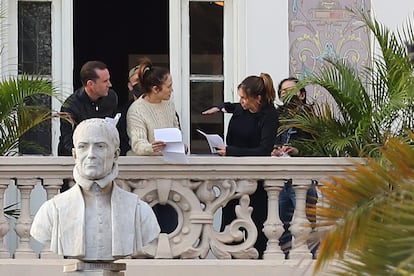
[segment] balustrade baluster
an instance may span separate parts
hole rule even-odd
[[[0,258],[10,258],[10,254],[6,248],[5,249],[3,241],[5,236],[8,232],[9,228],[9,223],[7,219],[5,218],[3,209],[4,207],[4,194],[10,182],[10,179],[1,178],[0,181]]]
[[[279,238],[282,234],[284,230],[283,228],[283,224],[279,217],[279,206],[278,202],[279,194],[282,189],[284,184],[283,180],[266,180],[263,188],[267,191],[268,199],[268,216],[266,221],[265,221],[263,230],[268,240],[266,251],[264,252],[263,259],[284,259],[285,256],[281,249],[279,245]]]
[[[172,258],[205,258],[210,254],[219,259],[252,259],[258,257],[254,245],[256,238],[256,228],[251,219],[251,209],[249,197],[256,189],[257,181],[251,177],[258,176],[265,181],[265,189],[269,197],[267,219],[261,227],[269,241],[263,258],[277,260],[285,258],[279,244],[280,236],[284,229],[279,217],[279,196],[284,182],[278,178],[294,177],[293,182],[297,197],[297,206],[292,224],[291,231],[295,237],[295,245],[303,241],[302,247],[293,247],[289,257],[293,261],[311,255],[304,236],[311,231],[310,224],[306,217],[306,192],[311,184],[310,178],[316,178],[321,183],[323,178],[327,178],[331,175],[340,176],[345,173],[344,167],[354,168],[354,162],[348,158],[305,158],[299,157],[288,159],[249,157],[233,159],[227,159],[198,156],[189,156],[189,164],[166,164],[161,157],[136,157],[122,157],[118,158],[120,182],[152,205],[165,203],[171,205],[178,214],[178,224],[176,230],[168,234],[168,249]],[[4,202],[3,196],[8,196],[10,177],[17,176],[17,188],[20,192],[19,206],[21,210],[21,215],[14,228],[15,221],[8,223],[3,217],[3,210],[0,210],[0,259],[4,252],[2,240],[9,247],[14,244],[15,236],[5,235],[6,227],[16,232],[20,241],[17,245],[15,258],[36,258],[36,252],[31,247],[29,233],[32,221],[30,210],[30,198],[38,195],[32,191],[38,182],[37,177],[44,179],[43,184],[49,199],[58,193],[62,178],[70,178],[73,168],[73,158],[61,157],[23,157],[18,158],[0,157],[0,205]],[[239,211],[237,220],[227,223],[227,230],[220,231],[212,224],[215,212],[228,202],[230,198],[236,199]],[[145,247],[145,257],[157,256],[158,243],[154,242]],[[49,245],[45,245],[40,253],[41,258],[49,258]],[[168,192],[157,183],[164,183],[168,188]],[[14,249],[10,249],[9,259]]]
[[[15,258],[37,258],[37,255],[31,247],[30,242],[30,231],[32,220],[30,213],[30,196],[33,189],[36,183],[37,179],[30,178],[26,179],[17,179],[16,185],[20,192],[21,198],[21,212],[19,217],[16,223],[16,232],[19,238],[19,243],[14,255]]]
[[[293,186],[296,196],[296,207],[290,229],[295,239],[290,255],[291,259],[312,258],[312,254],[311,254],[306,242],[311,230],[310,224],[306,217],[306,197],[307,189],[310,187],[311,181],[300,179],[293,179]]]
[[[48,200],[52,198],[57,194],[58,194],[62,186],[63,182],[64,181],[60,178],[47,178],[43,179],[43,187],[44,187],[46,191],[47,199]],[[42,249],[40,253],[40,258],[43,259],[62,259],[63,257],[59,255],[56,254],[50,250],[50,242],[48,242],[44,244]]]

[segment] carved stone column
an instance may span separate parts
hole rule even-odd
[[[61,189],[63,180],[60,178],[52,178],[48,179],[43,179],[43,187],[45,188],[47,196],[47,200],[51,199],[52,198],[57,194],[58,194],[60,189]],[[63,257],[51,251],[50,250],[50,242],[44,244],[42,249],[40,253],[40,258],[45,259],[62,259]]]
[[[16,185],[20,192],[21,198],[21,212],[19,217],[16,223],[16,232],[19,238],[19,243],[17,248],[15,252],[15,258],[37,258],[36,254],[30,245],[30,231],[32,220],[30,213],[30,196],[33,189],[36,183],[37,179],[17,179]]]
[[[310,187],[311,181],[307,181],[302,179],[293,179],[293,187],[295,191],[296,195],[296,207],[294,215],[290,229],[295,239],[290,255],[292,259],[303,259],[301,258],[311,259],[312,255],[308,249],[306,241],[309,236],[311,229],[309,222],[306,217],[306,197],[307,189]]]
[[[221,200],[224,200],[222,206],[227,205],[230,199],[239,199],[237,204],[232,204],[236,216],[232,222],[224,227],[224,231],[215,234],[211,242],[211,248],[214,255],[220,259],[228,259],[232,258],[239,259],[254,259],[258,258],[258,252],[254,245],[258,236],[258,231],[256,226],[251,217],[253,208],[250,204],[250,195],[256,191],[257,187],[257,180],[245,179],[238,180],[225,180],[220,189],[221,195],[220,193]]]
[[[279,245],[279,238],[282,234],[284,230],[283,228],[283,224],[279,217],[279,206],[278,202],[279,194],[283,186],[283,180],[266,180],[263,188],[267,191],[268,199],[268,216],[266,221],[265,221],[263,230],[265,235],[268,239],[267,247],[265,253],[264,251],[263,259],[279,259],[277,260],[285,259],[284,253],[282,251]]]
[[[43,187],[45,188],[47,196],[47,200],[51,199],[52,198],[59,193],[60,190],[62,186],[62,179],[60,178],[46,178],[44,179],[43,180]]]
[[[10,254],[6,248],[4,246],[3,240],[5,235],[8,233],[9,227],[9,223],[7,219],[5,218],[3,209],[4,203],[4,193],[8,186],[10,182],[10,179],[0,179],[0,258],[10,258]]]

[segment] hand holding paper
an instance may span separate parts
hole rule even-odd
[[[182,141],[182,135],[181,131],[177,128],[164,128],[160,129],[154,129],[154,137],[156,141],[162,141],[166,143],[164,150],[162,151],[163,155],[165,161],[169,162],[178,163],[187,163],[188,161],[185,152],[185,146]]]
[[[206,137],[208,143],[212,154],[217,152],[216,147],[224,147],[226,146],[222,138],[222,137],[217,134],[207,134],[204,132],[198,129],[196,130],[201,134]]]

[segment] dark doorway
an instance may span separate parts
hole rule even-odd
[[[121,1],[95,0],[74,0],[74,24],[73,28],[74,34],[74,89],[80,87],[79,72],[82,65],[89,60],[101,60],[109,67],[113,89],[118,93],[120,106],[127,100],[127,77],[129,69],[135,62],[132,57],[146,55],[166,56],[168,61],[169,51],[169,1],[165,0],[139,1]]]

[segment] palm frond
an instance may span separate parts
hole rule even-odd
[[[341,266],[334,268],[343,272],[338,275],[404,275],[404,273],[414,273],[412,262],[414,255],[414,151],[413,143],[414,135],[411,131],[406,138],[390,138],[381,150],[381,152],[386,162],[380,163],[370,158],[366,164],[355,164],[356,170],[347,170],[347,175],[342,178],[332,178],[331,182],[325,183],[321,189],[324,196],[324,204],[316,210],[320,220],[320,227],[325,230],[321,244],[319,258],[316,265],[317,271],[333,258],[338,258]]]
[[[389,137],[398,136],[403,136],[407,129],[414,129],[414,85],[413,68],[406,50],[406,43],[414,43],[414,32],[409,22],[401,32],[393,32],[366,14],[354,12],[355,15],[373,35],[380,51],[374,56],[372,63],[362,68],[358,69],[346,61],[339,59],[328,59],[322,68],[299,83],[299,88],[314,85],[321,87],[328,93],[329,99],[325,102],[315,102],[313,109],[308,115],[298,114],[290,117],[287,127],[293,126],[313,134],[311,140],[299,142],[307,154],[315,155],[342,156],[369,156],[377,158],[381,156],[378,149],[385,143]]]
[[[6,217],[13,218],[17,219],[20,215],[20,208],[18,208],[19,202],[15,203],[5,206],[3,210]]]
[[[32,99],[40,95],[45,95],[53,97],[60,100],[51,81],[40,77],[35,76],[21,75],[23,76],[6,78],[0,81],[0,155],[6,155],[15,154],[15,150],[18,144],[19,138],[29,130],[45,121],[50,119],[53,115],[49,107],[30,105],[27,99]]]

